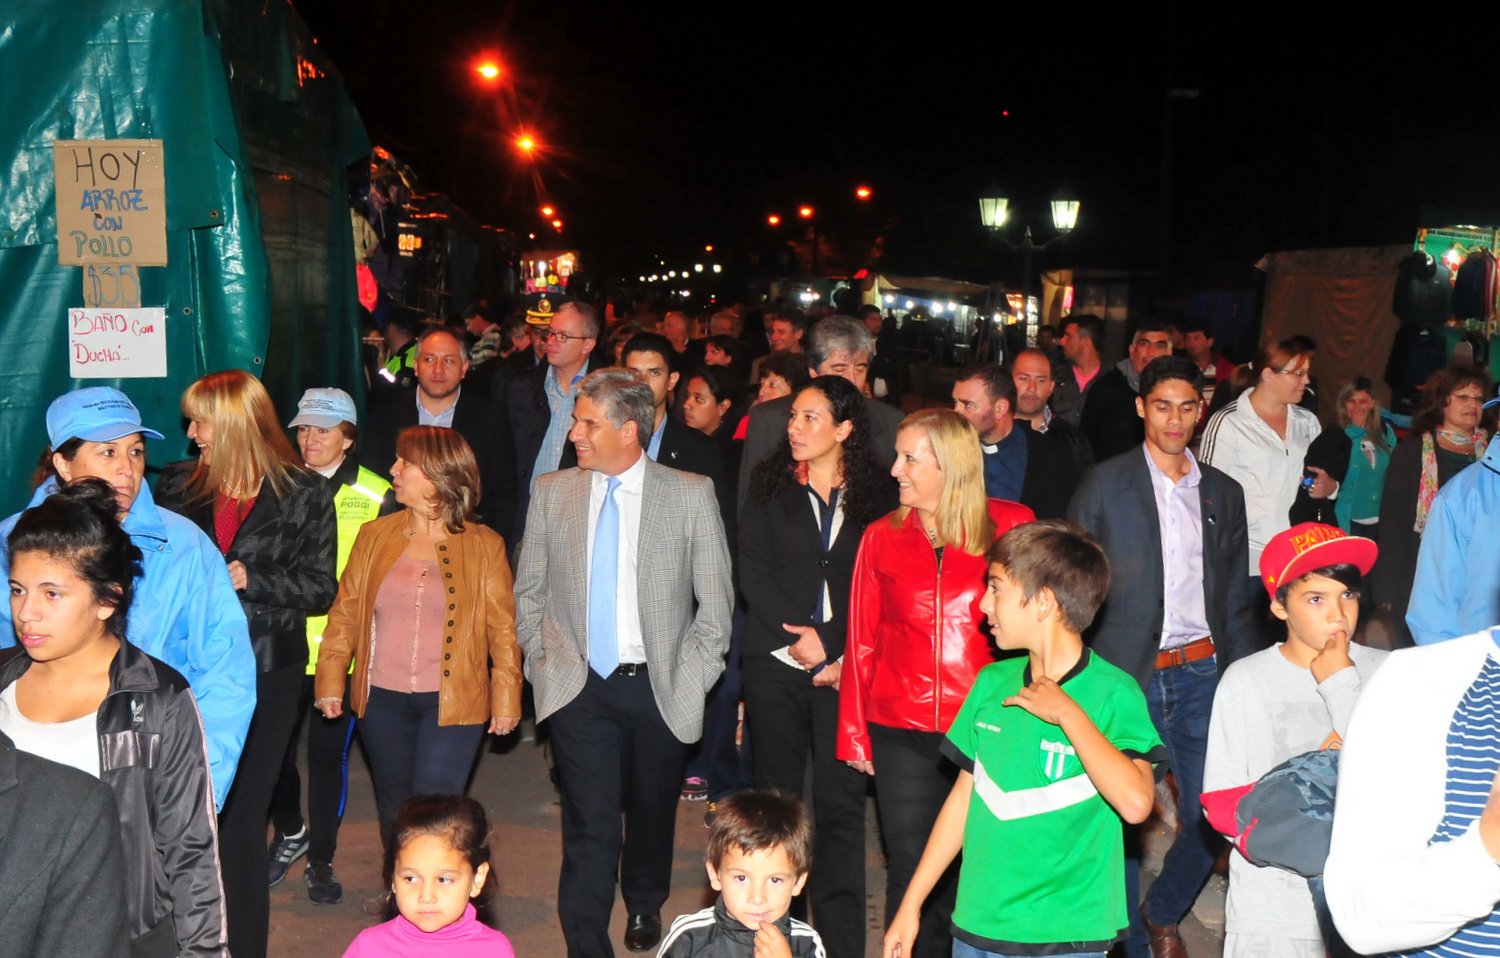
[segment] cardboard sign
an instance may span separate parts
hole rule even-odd
[[[70,375],[77,379],[163,377],[167,375],[165,309],[161,307],[135,309],[102,309],[76,308],[68,310]]]
[[[56,212],[59,265],[82,265],[90,263],[128,263],[136,265],[167,266],[164,168],[162,140],[56,140],[54,146]]]
[[[108,265],[87,264],[82,270],[84,306],[92,308],[137,308],[141,306],[140,270],[129,264]]]

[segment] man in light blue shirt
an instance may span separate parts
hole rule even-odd
[[[435,329],[424,335],[419,342],[416,359],[418,384],[415,394],[418,425],[452,428],[455,413],[461,393],[461,383],[471,367],[468,347],[457,337],[445,330]]]
[[[587,371],[601,331],[596,311],[586,303],[566,302],[552,312],[551,301],[543,297],[541,303],[552,318],[545,332],[547,363],[514,376],[506,386],[506,432],[513,451],[513,462],[517,475],[514,538],[521,539],[536,477],[575,464],[568,440],[577,386]]]

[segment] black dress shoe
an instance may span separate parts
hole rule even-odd
[[[660,915],[630,915],[624,935],[624,946],[633,953],[647,951],[657,946],[660,941],[662,929]]]

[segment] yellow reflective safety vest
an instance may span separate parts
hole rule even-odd
[[[341,577],[349,559],[357,535],[362,525],[378,517],[381,505],[387,492],[391,489],[391,482],[360,465],[353,483],[340,483],[334,495],[337,529],[336,575]],[[307,617],[307,629],[309,649],[308,675],[315,674],[319,647],[327,620],[327,615]]]

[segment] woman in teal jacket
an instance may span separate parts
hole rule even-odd
[[[1397,442],[1393,430],[1382,418],[1380,405],[1374,396],[1371,380],[1357,376],[1341,389],[1337,402],[1338,421],[1351,445],[1349,463],[1335,506],[1336,522],[1344,531],[1376,539],[1382,494],[1391,451]]]

